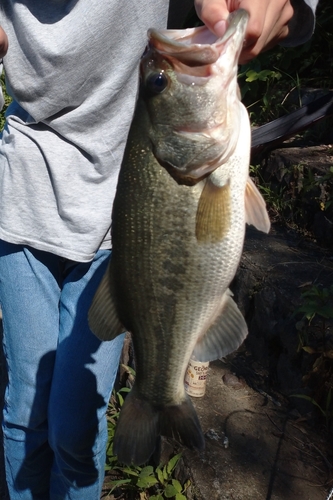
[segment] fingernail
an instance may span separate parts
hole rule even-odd
[[[214,26],[213,30],[216,36],[220,37],[219,38],[223,36],[225,32],[227,27],[227,22],[224,20],[220,20],[222,21],[218,21]]]

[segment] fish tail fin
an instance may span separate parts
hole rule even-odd
[[[190,398],[186,395],[186,399],[179,405],[168,406],[164,408],[160,419],[161,425],[161,434],[175,439],[179,442],[192,449],[196,449],[201,452],[205,446],[205,441],[199,420]]]
[[[134,386],[132,390],[128,395],[121,410],[114,437],[113,450],[119,461],[128,465],[141,465],[147,462],[154,452],[159,440],[161,434],[169,437],[173,437],[188,447],[200,450],[204,449],[204,438],[197,415],[189,398],[179,405],[160,407],[157,408],[140,396]]]
[[[141,465],[147,462],[155,450],[157,440],[159,436],[159,412],[147,401],[140,397],[134,387],[128,395],[121,410],[115,433],[113,445],[113,452],[117,457],[119,462],[129,465]]]

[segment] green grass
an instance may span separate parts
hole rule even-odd
[[[1,85],[3,94],[5,101],[4,107],[3,108],[0,113],[0,131],[2,131],[5,123],[5,112],[12,99],[10,97],[7,93],[6,91],[4,79],[4,74],[2,74],[0,80]]]

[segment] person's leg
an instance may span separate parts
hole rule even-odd
[[[60,272],[58,258],[49,254],[0,241],[0,300],[3,318],[4,351],[8,369],[8,383],[6,388],[3,418],[6,476],[10,497],[14,500],[47,500],[49,496],[49,488],[50,472],[53,461],[53,453],[48,444],[47,410],[59,330],[59,307],[60,289],[58,284]]]
[[[99,500],[104,477],[105,456],[107,433],[105,414],[117,372],[123,340],[123,334],[112,341],[100,342],[89,329],[87,318],[88,310],[92,299],[106,269],[110,254],[110,251],[99,251],[92,263],[69,266],[63,285],[60,306],[60,320],[59,343],[57,351],[49,407],[49,438],[55,457],[51,478],[50,500]]]

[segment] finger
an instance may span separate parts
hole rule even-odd
[[[227,26],[226,21],[229,15],[229,11],[225,0],[195,0],[195,6],[198,16],[211,32],[212,31],[217,37],[223,36]]]
[[[245,37],[245,41],[244,46],[251,46],[256,44],[261,35],[265,25],[266,12],[266,8],[267,2],[266,3],[261,0],[242,0],[241,7],[246,10],[249,14],[249,18],[246,30]]]
[[[8,48],[8,39],[6,34],[2,28],[0,26],[0,58],[4,57],[6,55]]]
[[[244,47],[240,57],[240,63],[243,64],[257,56],[261,51],[265,51],[271,48],[286,38],[289,32],[288,23],[293,15],[293,9],[289,1],[290,0],[277,1],[268,3],[264,16],[254,16],[250,14],[250,19],[248,25]]]

